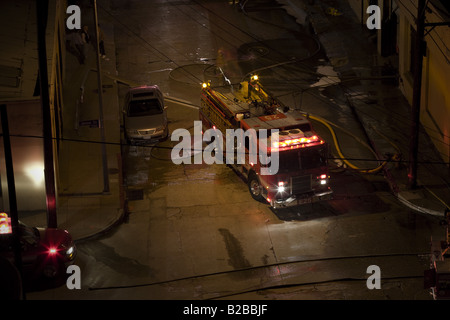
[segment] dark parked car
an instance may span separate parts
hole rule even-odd
[[[19,221],[19,228],[18,228],[22,257],[22,266],[23,282],[33,286],[34,281],[45,279],[54,278],[66,275],[66,268],[73,263],[76,255],[76,247],[72,238],[68,231],[54,228],[44,228],[30,227]],[[13,246],[12,231],[8,224],[10,225],[9,219],[5,213],[0,214],[0,256],[5,258],[14,263],[15,263]]]

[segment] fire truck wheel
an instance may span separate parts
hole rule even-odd
[[[254,199],[258,201],[263,201],[262,191],[262,187],[257,176],[254,174],[253,174],[249,176],[248,183],[249,190],[252,197]]]

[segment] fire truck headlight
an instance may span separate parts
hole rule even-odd
[[[326,174],[322,174],[322,175],[319,176],[321,177],[317,177],[320,179],[320,184],[323,185],[327,184],[327,180],[328,176]]]
[[[281,182],[278,182],[277,191],[278,193],[282,193],[286,191],[286,185],[283,181],[279,181]]]

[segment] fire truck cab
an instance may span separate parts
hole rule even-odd
[[[329,185],[328,164],[328,145],[313,129],[310,121],[297,111],[291,111],[262,88],[261,84],[253,78],[248,82],[242,82],[238,90],[230,92],[220,92],[212,88],[207,84],[203,86],[201,101],[200,118],[204,129],[215,128],[223,132],[227,129],[241,129],[245,132],[251,129],[255,130],[258,141],[260,129],[266,129],[270,136],[263,145],[268,155],[278,151],[278,170],[269,175],[261,175],[261,169],[268,166],[258,161],[250,162],[248,141],[244,139],[246,154],[246,161],[242,164],[234,163],[228,164],[247,180],[249,192],[254,199],[260,201],[265,201],[274,208],[280,208],[331,199],[333,192]],[[234,150],[225,150],[226,153]]]
[[[245,164],[241,166],[241,173],[247,176],[249,190],[253,198],[260,200],[265,199],[272,207],[277,208],[314,202],[331,199],[332,191],[329,186],[328,163],[328,145],[313,130],[309,121],[296,111],[290,111],[285,113],[248,119],[241,122],[242,128],[257,128],[276,129],[280,130],[272,135],[267,146],[269,153],[278,152],[279,164],[277,173],[270,175],[259,175],[261,164]],[[277,139],[273,139],[276,134]]]

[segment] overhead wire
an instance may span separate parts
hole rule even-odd
[[[201,4],[197,1],[192,1],[206,10],[211,14],[213,14],[221,19],[226,22],[237,30],[245,34],[253,39],[258,42],[262,42],[263,41],[247,31],[241,30],[243,29],[229,22],[225,19],[219,15],[218,15],[213,11],[207,8]],[[172,6],[190,18],[195,22],[210,30],[210,31],[223,40],[228,42],[229,45],[236,46],[229,42],[215,32],[214,32],[205,25],[200,23],[199,19],[195,19],[192,15],[185,12],[177,5],[172,4]],[[216,23],[216,26],[224,32],[231,34],[230,30],[223,28],[220,24]],[[200,14],[203,18],[207,18],[197,10],[193,10],[195,14]],[[149,43],[144,39],[140,36],[136,35],[139,39],[143,41],[149,45]],[[286,63],[302,62],[298,60],[294,60],[286,61]],[[400,121],[405,121],[402,115],[398,114],[399,118],[397,119]],[[117,20],[109,11],[102,7],[102,9]],[[273,67],[281,65],[280,63],[273,64],[275,65],[265,67],[268,68]],[[271,49],[275,51],[279,54],[284,54],[280,52],[275,48],[271,47]],[[317,76],[321,76],[321,74],[316,72],[311,71],[310,74],[316,74]],[[194,77],[198,79],[199,83],[203,82],[203,80],[199,79],[194,75],[190,74]],[[331,85],[333,83],[327,79],[321,79],[326,82],[328,81]],[[213,19],[209,19],[210,23],[215,23]],[[238,36],[234,33],[231,35],[236,38]],[[281,26],[277,26],[281,28],[286,29],[288,28]],[[244,42],[246,41],[240,38],[240,42]],[[181,67],[177,63],[173,61],[178,67]],[[170,60],[168,56],[164,54],[165,57]],[[426,128],[430,130],[434,130],[436,129],[430,128]],[[120,20],[121,25],[125,26]],[[288,81],[292,86],[292,82]],[[153,49],[155,47],[150,45]],[[159,49],[158,52],[162,52]],[[317,51],[313,54],[317,53],[318,49]],[[309,70],[311,68],[308,66]],[[133,34],[136,34],[133,32],[132,30]],[[302,89],[299,91],[303,91]],[[319,49],[320,51],[320,46]],[[190,71],[185,71],[188,72]]]
[[[355,166],[349,163],[345,163],[348,165],[352,168],[361,170],[361,172],[377,172],[383,168],[387,163],[387,161],[384,161],[380,166],[374,169],[368,170],[362,169]],[[270,66],[259,68],[258,71],[260,71],[271,68],[281,66],[288,63],[292,63],[292,61],[297,62],[301,62],[294,59],[290,61],[288,61],[285,63],[276,63]],[[399,161],[401,158],[401,154],[399,150],[398,146],[396,146],[397,153],[393,155],[391,159],[389,160]],[[329,83],[333,81],[328,81],[327,77],[324,82],[328,82],[328,85],[332,85],[338,83],[342,86],[342,82],[341,80],[337,81],[334,83]],[[233,24],[229,23],[226,19],[225,21],[230,24],[238,30],[247,34],[248,34],[248,32],[244,32],[241,28],[237,27]],[[391,141],[384,135],[382,135],[384,139],[388,141],[391,145],[396,145]],[[311,74],[319,75],[319,73],[310,71]],[[339,149],[338,143],[336,139],[334,139],[335,143],[338,147]],[[320,42],[318,48],[318,50],[314,53],[317,53],[320,49]],[[345,159],[345,156],[344,158],[341,151],[341,159]],[[214,14],[216,13],[208,9],[210,13]],[[257,70],[254,70],[251,72],[247,74],[253,73]],[[262,41],[259,39],[254,39],[257,41]],[[401,120],[403,120],[403,117],[400,117]],[[254,37],[256,36],[252,35],[250,36]],[[290,82],[289,80],[290,84],[292,84],[291,80]],[[203,5],[202,7],[206,9]],[[303,88],[301,91],[303,92]],[[350,90],[347,91],[351,91],[351,88]],[[380,79],[382,78],[381,76]]]
[[[247,31],[245,31],[235,25],[228,22],[229,24],[238,30],[246,34],[251,37],[257,41],[261,42],[262,40],[251,34]],[[198,19],[195,19],[190,15],[182,11],[178,6],[175,7],[198,24],[199,23]],[[210,10],[206,8],[202,5],[197,2],[196,3],[205,9],[210,13],[217,15],[215,12]],[[221,27],[220,24],[217,24],[219,28],[221,28],[222,31],[227,32],[231,34],[229,30],[226,29]],[[399,118],[397,119],[400,121],[405,121],[403,116],[399,114],[398,113]],[[149,45],[150,44],[141,37],[137,35],[136,35],[139,39],[143,41],[147,44]],[[114,17],[113,15],[104,8],[102,6],[102,9],[110,15]],[[205,16],[198,12],[200,11],[193,11],[198,14],[199,14],[203,17]],[[223,17],[219,16],[222,20],[227,22],[227,20],[222,18]],[[210,32],[212,32],[217,36],[217,32],[213,32],[211,29]],[[426,128],[429,130],[434,130],[436,129],[430,128]],[[320,74],[316,72],[314,73],[319,76],[320,76]],[[236,37],[236,34],[233,33],[233,37]],[[163,55],[167,58],[170,59],[167,55]],[[282,28],[287,29],[284,27],[280,26],[278,27]],[[271,48],[272,50],[276,50],[276,48]],[[200,83],[201,83],[200,79],[197,78],[199,82]],[[328,79],[323,79],[324,81],[328,81]],[[234,45],[228,42],[230,45],[234,46]],[[208,28],[204,25],[201,25],[206,28]],[[227,41],[223,38],[222,36],[222,40]],[[156,49],[152,45],[151,47],[155,49]],[[295,62],[299,62],[298,59],[297,61],[293,61]],[[281,52],[277,53],[281,54]],[[330,81],[330,85],[332,84]],[[133,34],[135,34],[134,31]],[[171,5],[174,6],[176,5]],[[275,64],[278,65],[280,64]],[[157,49],[160,52],[159,50]]]
[[[334,81],[328,81],[328,79],[322,79],[322,81],[329,82],[324,85],[324,86],[336,84],[346,89],[347,93],[357,93],[353,89],[343,84],[345,81],[349,81],[360,80],[364,78],[355,78],[353,79],[349,79],[345,80],[339,79],[339,80],[332,83]],[[366,116],[375,120],[379,120],[375,118],[371,115],[372,114],[367,113],[362,110],[358,110],[358,111]],[[422,130],[426,129],[427,131],[431,131],[439,133],[435,128],[431,128],[425,125],[423,125],[423,129],[419,129]],[[401,114],[397,113],[398,117],[400,117],[396,119],[401,122],[406,122],[406,120],[403,114]],[[436,140],[436,142],[443,143],[441,144],[449,145],[444,141]],[[438,150],[437,150],[441,155],[445,157],[447,155]],[[381,106],[377,103],[374,105],[379,108],[381,108]],[[443,134],[444,137],[450,138],[450,136]],[[378,77],[379,81],[385,77]],[[398,128],[393,128],[395,129],[399,132],[400,132]],[[396,112],[391,110],[391,112],[395,113]],[[376,80],[376,77],[372,78]],[[424,131],[427,133],[429,132]],[[373,106],[373,104],[370,105]]]
[[[382,254],[360,255],[333,257],[321,258],[303,259],[291,261],[278,262],[257,266],[253,266],[231,270],[221,271],[210,273],[182,277],[173,279],[128,285],[122,285],[99,287],[89,287],[88,290],[92,291],[125,289],[141,287],[148,287],[160,285],[168,285],[166,284],[182,281],[189,281],[196,279],[232,274],[237,274],[241,272],[247,272],[253,270],[258,270],[274,268],[280,269],[278,268],[285,266],[305,263],[326,262],[331,261],[348,260],[365,259],[369,258],[372,259],[376,259],[398,257],[420,257],[430,255],[426,252],[413,252],[409,253],[392,253]],[[259,288],[261,291],[267,288]]]
[[[154,144],[133,144],[120,142],[116,142],[95,140],[89,140],[69,138],[59,137],[60,138],[53,137],[52,140],[62,142],[70,142],[90,144],[104,144],[114,146],[128,147],[151,148],[167,150],[177,150],[177,148],[170,146],[162,146],[158,143]],[[328,160],[347,160],[354,161],[377,162],[381,162],[377,159],[350,157],[327,157]],[[50,139],[39,135],[32,135],[10,134],[11,137],[17,138],[46,139]],[[450,162],[438,161],[418,161],[418,163],[423,164],[437,164],[450,165]],[[392,159],[386,161],[402,163],[409,163],[409,160],[396,160]],[[191,150],[194,152],[202,152],[206,151],[203,148],[198,150],[193,148],[189,150]],[[357,141],[365,144],[358,137]],[[330,126],[334,126],[336,124],[330,124]],[[0,132],[0,137],[4,136]],[[183,150],[183,147],[178,150]],[[310,115],[311,118],[315,116]],[[245,154],[249,154],[247,151]]]
[[[178,67],[182,67],[176,61],[172,60],[169,56],[159,49],[153,45],[148,41],[138,34],[116,17],[108,10],[100,4],[98,4],[99,9],[100,9],[107,14],[113,19],[121,26],[135,37],[141,41],[141,43],[150,48],[152,52],[156,52],[159,55],[165,58],[165,61],[169,61]],[[196,78],[199,82],[200,83],[204,80],[197,78],[197,76],[192,73],[189,72],[189,71],[185,71],[188,72],[194,78]],[[179,50],[175,48],[169,44],[174,50],[179,51]],[[164,40],[159,37],[161,40]]]
[[[247,32],[238,27],[233,24],[228,22],[227,20],[222,18],[224,21],[238,30],[244,33],[253,38],[255,38],[255,36],[250,34]],[[329,81],[329,85],[333,85],[340,82],[341,81]],[[206,9],[203,5],[199,4],[198,1],[193,1],[202,7]],[[197,19],[193,19],[189,14],[188,16],[198,23],[200,23]],[[216,13],[208,9],[207,8],[208,12],[218,15]],[[148,42],[138,36],[138,38],[146,43]],[[320,75],[320,73],[314,72],[310,72],[313,74]],[[228,32],[229,32],[229,30],[222,28],[223,31]],[[162,53],[166,58],[170,58],[168,56]],[[177,7],[179,10],[185,14],[179,7]],[[112,16],[107,10],[103,8],[106,12],[107,12]],[[262,41],[259,39],[254,39],[257,41]],[[324,80],[328,82],[328,78]],[[237,35],[233,34],[234,38]],[[344,157],[340,157],[344,159],[346,158]],[[335,105],[333,104],[329,103],[331,104],[329,105]],[[196,11],[197,13],[200,11]],[[136,35],[134,32],[132,33]],[[154,47],[150,45],[152,48]],[[159,49],[158,52],[160,52]],[[444,163],[446,162],[441,162]]]
[[[344,157],[343,153],[339,150],[340,158],[343,160],[347,161],[347,165],[349,165],[349,167],[362,172],[375,172],[381,169],[388,161],[384,161],[382,165],[374,169],[362,169],[348,162],[349,158]],[[144,39],[138,35],[133,31],[131,31],[133,35],[137,37],[147,45],[153,50],[154,50],[173,63],[178,66],[181,67],[176,61],[171,60],[168,56],[158,49],[153,46]],[[324,119],[320,119],[321,123],[326,124],[329,130],[331,128],[330,132],[333,132],[332,128],[330,123]],[[447,164],[449,163],[443,162],[419,161],[419,163],[432,163]],[[336,146],[338,146],[337,138],[335,134],[332,133]],[[364,161],[380,161],[379,159],[375,160],[371,159],[364,159]],[[161,146],[152,146],[152,148],[166,148]],[[331,81],[330,80],[328,85],[336,84]],[[318,76],[321,76],[321,74],[316,72],[315,74]],[[243,32],[243,30],[236,27],[239,31]],[[198,79],[196,76],[192,74],[196,78],[201,82],[202,79]],[[121,25],[127,27],[127,26],[121,23]],[[281,64],[277,64],[273,66],[278,66]],[[328,78],[324,80],[328,82]],[[198,4],[198,1],[193,1]],[[370,117],[372,115],[366,114]],[[396,161],[402,161],[397,159]],[[401,162],[407,162],[406,160]],[[318,118],[315,120],[319,121]],[[89,142],[94,142],[92,141],[86,141]],[[294,62],[299,62],[298,60]],[[271,66],[266,67],[270,68]],[[227,22],[229,21],[223,20]],[[433,37],[433,41],[435,41]],[[102,142],[97,142],[100,143]]]

